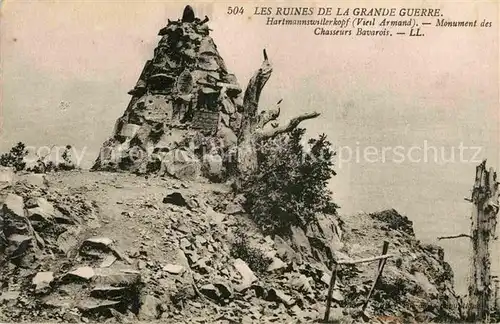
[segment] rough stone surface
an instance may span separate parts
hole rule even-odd
[[[171,274],[178,274],[182,273],[185,270],[183,266],[179,265],[172,264],[168,264],[163,267],[163,270]]]
[[[215,156],[226,152],[234,147],[241,124],[233,121],[241,119],[238,110],[243,100],[243,92],[234,75],[229,73],[211,37],[206,22],[197,18],[184,21],[170,21],[159,33],[162,37],[154,51],[152,60],[147,61],[135,87],[128,92],[132,97],[124,113],[117,121],[112,136],[102,145],[101,152],[92,169],[99,170],[126,170],[134,172],[167,174],[178,179],[189,180],[197,179],[202,173],[209,178],[222,180],[226,161],[202,165],[203,156],[207,154]],[[177,152],[184,152],[188,159],[178,156]],[[131,152],[138,158],[130,158]]]
[[[84,267],[79,267],[76,269],[67,273],[64,277],[64,279],[69,280],[83,280],[87,281],[91,279],[95,276],[95,272],[93,268],[86,266],[82,266]]]
[[[141,303],[138,315],[138,319],[140,320],[149,321],[158,319],[160,315],[159,309],[160,303],[159,299],[153,296],[149,295],[146,295],[141,298],[140,303]]]
[[[257,280],[257,278],[254,274],[253,272],[250,268],[246,263],[246,262],[240,259],[235,259],[233,263],[233,265],[239,273],[242,278],[242,280],[241,284],[243,287],[247,287]]]
[[[49,271],[45,271],[41,272],[38,272],[35,276],[32,281],[32,283],[35,287],[35,291],[38,292],[50,287],[50,285],[53,281],[54,279],[53,272]]]

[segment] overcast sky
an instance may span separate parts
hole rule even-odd
[[[393,162],[390,148],[401,146],[407,151],[412,147],[433,146],[449,155],[461,146],[482,148],[476,159],[488,158],[490,166],[499,167],[499,126],[498,7],[495,1],[478,4],[451,3],[431,7],[441,9],[444,19],[493,21],[493,28],[450,29],[426,27],[424,37],[323,37],[313,35],[313,28],[265,26],[265,17],[250,16],[254,6],[246,3],[244,16],[226,16],[227,5],[193,5],[199,16],[209,15],[213,38],[229,69],[237,75],[243,86],[262,61],[262,49],[266,48],[274,67],[274,72],[261,98],[261,107],[269,107],[283,97],[282,119],[304,112],[315,110],[321,112],[320,118],[303,123],[311,137],[325,132],[336,146],[362,152],[370,145],[378,152],[389,147],[388,161],[351,160],[337,167],[338,176],[330,184],[343,213],[395,208],[415,222],[417,235],[425,241],[435,241],[437,236],[469,232],[470,205],[462,199],[470,194],[476,162],[472,160],[472,151],[464,151],[465,160],[451,163],[435,163],[432,150],[428,162]],[[184,5],[171,2],[73,1],[58,2],[42,1],[9,1],[2,3],[1,33],[2,101],[0,150],[6,150],[18,140],[31,145],[72,144],[78,149],[86,148],[85,165],[90,166],[103,142],[111,133],[116,119],[122,114],[128,103],[127,91],[134,86],[146,60],[151,58],[158,40],[157,33],[169,19],[180,19]],[[459,276],[465,275],[468,242],[456,241],[442,243]],[[353,7],[362,5],[336,1],[336,7]],[[399,8],[395,0],[384,4]],[[413,2],[414,7],[430,2]]]

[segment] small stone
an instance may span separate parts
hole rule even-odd
[[[331,276],[327,273],[326,272],[324,273],[323,274],[321,278],[321,282],[328,286],[330,285]]]
[[[186,251],[186,254],[190,262],[190,264],[197,264],[200,259],[199,255],[194,251]]]
[[[184,224],[180,224],[179,226],[175,227],[176,230],[184,234],[187,234],[191,232],[191,230]]]
[[[294,305],[295,304],[295,300],[293,298],[282,291],[277,289],[271,289],[268,294],[268,299],[272,301],[282,302],[285,306],[290,307]]]
[[[163,267],[163,270],[171,274],[179,274],[183,272],[185,270],[183,266],[174,264],[168,264]]]
[[[54,281],[53,272],[38,272],[32,280],[32,283],[35,287],[35,292],[39,292],[44,290],[50,286],[50,284]]]
[[[147,263],[145,261],[141,260],[139,260],[137,264],[138,269],[141,270],[145,269],[147,267]]]
[[[214,285],[217,289],[218,291],[218,293],[223,299],[227,299],[231,297],[233,293],[232,290],[229,285],[226,284],[221,282],[216,282],[218,283],[214,283]]]
[[[196,262],[193,266],[197,271],[198,273],[203,274],[208,274],[210,271],[210,267],[206,264],[211,262],[210,259],[209,259],[205,257],[198,260]],[[197,255],[196,256],[197,258]]]
[[[201,287],[200,288],[200,292],[212,299],[219,299],[220,295],[218,289],[212,284],[208,284]]]
[[[332,293],[332,299],[333,299],[340,302],[344,300],[344,299],[343,295],[341,291],[337,289],[334,289]]]
[[[80,311],[85,312],[102,310],[110,308],[119,304],[120,302],[121,301],[117,301],[105,300],[92,298],[88,298],[83,300],[82,300],[77,306]]]
[[[168,195],[163,199],[163,203],[167,204],[171,204],[183,207],[187,207],[188,205],[186,200],[183,195],[179,192],[174,192]]]
[[[0,296],[0,303],[3,301],[9,301],[16,300],[18,299],[20,295],[20,291],[4,291]]]
[[[118,259],[123,261],[128,264],[132,264],[132,261],[123,250],[119,247],[114,246],[116,247],[111,247],[111,251]]]
[[[224,213],[230,215],[245,213],[243,208],[240,204],[231,202],[226,207]]]
[[[208,207],[206,213],[209,218],[210,218],[218,224],[222,224],[226,217],[226,214],[216,212],[210,207]]]
[[[183,249],[185,249],[191,246],[191,244],[188,239],[184,238],[182,238],[179,243],[179,246]]]
[[[295,275],[295,276],[291,281],[291,285],[297,289],[298,290],[305,293],[314,293],[314,291],[310,284],[310,282],[309,278],[302,274],[299,276]]]
[[[202,245],[208,242],[207,241],[204,237],[203,237],[199,235],[198,234],[195,238],[196,242]]]
[[[106,237],[94,237],[92,238],[86,239],[82,244],[80,248],[80,252],[85,255],[98,256],[102,253],[107,253],[111,251],[110,247],[113,242],[114,241]]]
[[[287,264],[280,259],[276,257],[275,256],[272,260],[272,262],[269,266],[267,270],[268,272],[272,272],[276,270],[282,269],[287,267]]]
[[[64,321],[68,323],[79,323],[80,321],[80,315],[74,312],[70,312],[72,311],[65,313],[63,317]]]
[[[70,272],[65,275],[64,275],[63,279],[70,279],[68,280],[74,279],[87,281],[91,279],[95,276],[95,273],[93,268],[86,266],[82,266],[84,267],[80,267],[75,270]]]

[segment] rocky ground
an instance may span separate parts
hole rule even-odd
[[[384,239],[390,242],[389,252],[397,255],[388,261],[380,281],[364,314],[360,309],[375,278],[378,262],[341,266],[333,295],[331,318],[343,323],[362,322],[457,322],[460,316],[460,302],[452,289],[453,275],[440,247],[422,244],[414,236],[411,222],[393,210],[372,214],[341,216],[322,215],[318,226],[305,229],[292,228],[289,235],[271,237],[262,235],[249,219],[242,207],[243,197],[235,195],[223,184],[181,182],[170,178],[137,176],[123,173],[72,171],[44,175],[18,174],[11,179],[9,172],[3,169],[0,178],[2,201],[0,233],[2,272],[0,298],[0,321],[16,321],[87,322],[98,321],[128,323],[157,320],[162,323],[241,323],[264,322],[289,323],[318,321],[324,315],[332,258],[347,260],[380,255]]]

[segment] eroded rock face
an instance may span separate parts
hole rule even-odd
[[[389,241],[389,253],[395,253],[397,257],[389,259],[374,293],[368,310],[376,314],[390,309],[392,314],[400,318],[413,319],[419,322],[455,322],[460,320],[462,310],[462,300],[455,292],[453,286],[453,272],[449,264],[445,262],[443,249],[439,246],[420,243],[416,238],[414,234],[412,223],[408,218],[391,209],[375,213],[354,215],[342,218],[343,222],[342,227],[343,232],[342,239],[344,246],[343,250],[347,250],[351,257],[368,253],[375,255],[380,254],[383,240]],[[358,264],[357,268],[358,272],[346,272],[343,277],[348,279],[350,287],[345,290],[346,298],[343,304],[348,305],[354,305],[362,302],[364,296],[370,288],[373,278],[366,275],[375,264]],[[373,242],[379,242],[379,246],[375,246]]]
[[[98,170],[124,170],[140,173],[154,173],[166,174],[184,180],[194,180],[204,172],[213,179],[221,179],[226,170],[215,162],[206,161],[207,156],[225,156],[227,151],[236,145],[236,139],[241,123],[242,91],[234,75],[228,72],[213,40],[209,35],[209,30],[206,23],[208,19],[202,21],[194,16],[194,11],[186,6],[187,18],[170,22],[159,31],[160,40],[151,60],[147,61],[136,85],[129,93],[132,97],[122,117],[118,118],[112,137],[103,144],[100,154],[95,163],[93,169]],[[183,155],[175,154],[181,150]]]

